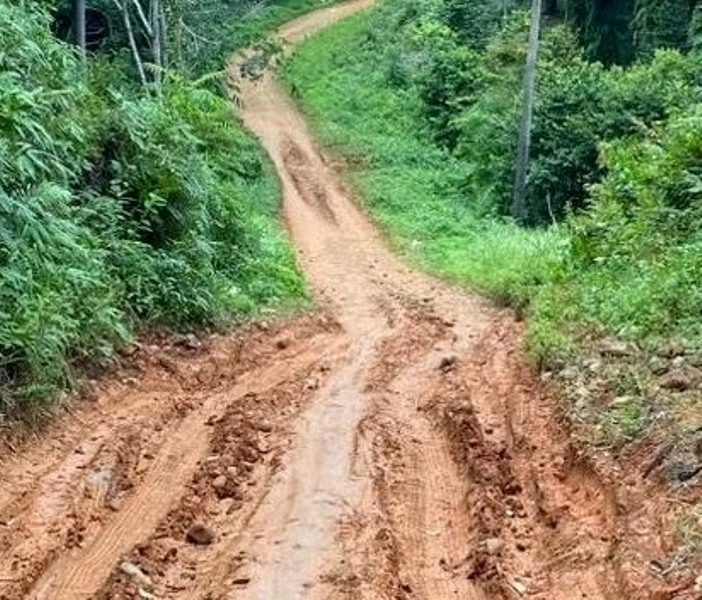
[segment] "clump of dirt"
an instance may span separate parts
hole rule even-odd
[[[131,598],[141,590],[161,596],[187,590],[195,586],[201,564],[208,561],[205,551],[218,552],[218,547],[236,535],[242,517],[239,513],[246,506],[255,506],[271,477],[280,466],[282,458],[290,443],[288,423],[302,408],[328,372],[326,365],[314,364],[303,371],[289,374],[289,379],[265,392],[247,394],[207,421],[211,430],[208,454],[199,464],[177,507],[168,513],[151,538],[123,560],[135,566],[149,578],[149,585],[144,590],[144,582],[122,569],[116,569],[100,593],[100,598]],[[242,563],[242,556],[221,557],[231,564]],[[277,343],[283,338],[277,337],[276,347],[287,347],[292,341],[286,337],[286,344]],[[238,585],[244,585],[240,576]]]
[[[393,325],[400,331],[399,335],[391,336],[384,340],[378,349],[378,358],[373,364],[365,378],[367,392],[379,391],[385,388],[414,360],[443,339],[451,336],[451,324],[440,317],[430,305],[410,298],[399,298],[403,308],[401,320],[397,315],[393,316]]]

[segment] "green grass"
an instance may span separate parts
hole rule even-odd
[[[571,419],[580,427],[576,437],[597,446],[620,447],[660,427],[678,431],[699,420],[699,410],[681,411],[679,395],[656,391],[659,376],[652,372],[648,359],[671,340],[683,340],[690,360],[702,347],[700,274],[699,191],[698,157],[702,143],[702,121],[697,110],[670,121],[642,138],[634,135],[606,145],[602,156],[608,171],[600,184],[588,189],[588,208],[547,229],[525,229],[495,215],[509,202],[510,181],[500,186],[484,174],[506,173],[509,159],[493,150],[502,147],[509,152],[509,131],[498,103],[509,101],[512,85],[519,85],[488,52],[464,66],[489,72],[497,87],[470,108],[468,116],[480,112],[479,128],[463,115],[453,124],[461,128],[462,144],[454,153],[437,145],[436,124],[428,118],[422,94],[422,61],[432,61],[434,38],[418,46],[416,32],[424,4],[386,0],[379,6],[335,25],[306,40],[284,64],[282,76],[296,96],[320,142],[346,166],[347,176],[394,247],[419,267],[483,293],[524,313],[528,319],[527,351],[537,365],[557,374]],[[642,351],[632,356],[610,356],[599,352],[602,337],[622,339]],[[650,81],[670,57],[661,54],[652,64],[645,80]],[[687,63],[675,55],[670,77]],[[649,100],[633,97],[633,112]],[[566,373],[576,372],[578,377],[568,382]]]
[[[376,66],[384,61],[373,54],[379,49],[363,42],[374,18],[372,11],[348,19],[318,34],[302,44],[283,68],[284,81],[295,87],[316,135],[328,149],[347,159],[349,175],[377,221],[397,248],[420,266],[450,279],[464,283],[503,302],[525,306],[544,282],[561,268],[569,239],[557,228],[546,230],[521,229],[509,221],[480,216],[480,199],[472,198],[463,188],[465,166],[445,151],[437,147],[421,124],[419,101],[410,91],[388,87],[384,70]]]

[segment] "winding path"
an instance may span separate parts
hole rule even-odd
[[[60,600],[140,598],[215,599],[376,598],[475,599],[529,597],[555,600],[620,598],[615,567],[611,560],[616,507],[604,485],[587,468],[570,468],[568,442],[560,428],[555,407],[520,356],[521,326],[510,316],[465,291],[416,272],[395,258],[336,170],[314,143],[302,115],[269,72],[259,80],[239,80],[243,122],[258,136],[277,167],[284,193],[284,219],[319,306],[317,314],[254,326],[195,345],[188,342],[139,349],[127,377],[95,383],[92,402],[60,420],[41,438],[0,463],[0,597]],[[292,46],[308,34],[371,4],[372,0],[356,0],[294,20],[278,32]]]

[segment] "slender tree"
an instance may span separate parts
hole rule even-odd
[[[165,32],[165,19],[164,8],[161,0],[150,0],[148,4],[142,5],[142,0],[112,0],[121,13],[135,64],[141,81],[145,86],[148,82],[147,75],[147,69],[150,65],[152,77],[151,81],[156,84],[156,90],[160,92],[163,76],[165,46],[164,42]],[[151,58],[150,63],[144,61],[137,40],[138,35],[144,36],[148,42]],[[131,23],[134,17],[135,23]]]
[[[512,216],[519,222],[525,222],[528,216],[526,203],[528,170],[535,96],[535,90],[540,33],[542,5],[542,0],[533,0],[531,11],[531,21],[527,59],[524,75],[523,90],[523,110],[518,142],[513,199],[511,210]]]
[[[85,53],[86,49],[86,0],[73,0],[72,4],[73,20],[73,31],[75,44],[79,47],[82,53]]]

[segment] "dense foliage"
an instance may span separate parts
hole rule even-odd
[[[53,396],[57,389],[73,382],[75,366],[107,360],[116,346],[128,340],[135,327],[164,326],[188,330],[205,326],[219,326],[267,305],[299,300],[305,291],[292,254],[277,224],[278,183],[261,150],[235,120],[227,100],[174,72],[167,73],[160,95],[138,87],[120,55],[91,55],[87,71],[75,50],[52,35],[50,16],[34,3],[0,2],[0,295],[0,413],[27,407],[30,400]]]
[[[700,132],[699,112],[702,57],[695,50],[698,27],[692,2],[674,15],[648,2],[550,2],[541,47],[529,190],[530,223],[550,229],[523,230],[510,223],[506,216],[510,200],[528,19],[519,2],[501,4],[512,8],[498,15],[495,3],[479,0],[390,1],[370,13],[317,36],[302,47],[287,67],[286,76],[296,87],[323,140],[338,152],[353,155],[354,174],[372,209],[400,246],[431,268],[471,284],[509,302],[529,307],[532,351],[541,361],[572,350],[591,335],[615,335],[654,347],[676,336],[693,346],[701,346],[699,280]],[[611,10],[620,11],[616,20],[604,15]]]

